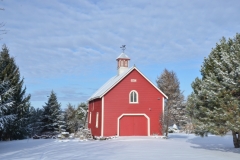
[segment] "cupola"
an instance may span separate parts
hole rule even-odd
[[[124,53],[124,49],[123,48],[123,53],[122,53],[118,56],[116,60],[117,60],[117,63],[118,75],[122,74],[127,68],[128,70],[129,62],[130,58]]]

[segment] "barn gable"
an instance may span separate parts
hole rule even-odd
[[[135,67],[137,66],[132,66],[134,67],[129,68],[122,73],[122,74],[115,76],[110,79],[101,87],[87,100],[90,101],[97,98],[101,98],[110,90],[115,86],[125,77],[133,71],[134,69],[140,73],[151,85],[155,88],[167,99],[168,97],[158,88],[147,78]]]

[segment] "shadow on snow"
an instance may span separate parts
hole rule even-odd
[[[207,137],[194,136],[196,137],[189,139],[188,138],[186,142],[193,144],[195,145],[191,146],[192,148],[199,149],[213,150],[217,151],[226,152],[231,152],[240,154],[240,148],[234,148],[233,141],[231,136],[222,136],[224,137],[211,135]]]

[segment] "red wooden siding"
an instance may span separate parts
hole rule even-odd
[[[141,113],[146,114],[150,119],[150,135],[155,134],[162,134],[160,130],[159,121],[159,117],[162,112],[162,105],[163,95],[146,80],[139,72],[134,69],[131,73],[130,73],[120,82],[105,95],[104,96],[104,126],[103,135],[108,136],[117,135],[117,131],[118,117],[125,113],[130,113],[134,114]],[[132,90],[136,90],[138,93],[139,99],[137,104],[129,104],[129,94]],[[131,79],[136,79],[136,82],[131,82]]]
[[[147,118],[144,116],[123,116],[120,120],[120,128],[119,135],[122,136],[147,136]]]
[[[91,129],[92,133],[92,135],[97,136],[101,136],[101,130],[102,114],[102,101],[99,97],[99,99],[96,99],[89,102],[89,107],[88,118],[90,118],[90,111],[91,113],[91,122],[90,124],[88,119],[88,128]],[[96,118],[97,112],[99,113],[98,116],[98,128],[96,128]]]

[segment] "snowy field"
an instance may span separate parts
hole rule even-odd
[[[0,142],[0,160],[75,160],[86,159],[119,160],[143,159],[149,160],[153,159],[164,160],[177,160],[181,159],[188,160],[210,160],[214,159],[219,160],[233,160],[240,159],[240,149],[234,149],[231,136],[226,136],[222,137],[216,136],[211,136],[203,138],[192,135],[182,134],[170,134],[170,139],[163,139],[151,137],[118,137],[120,138],[104,141],[88,141],[68,140],[63,141],[51,139],[44,139],[32,140],[34,139],[4,142]]]

